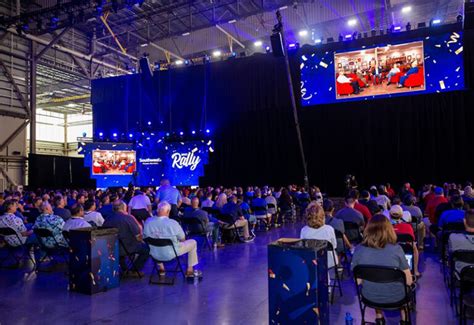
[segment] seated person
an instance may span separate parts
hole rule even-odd
[[[423,218],[423,214],[420,208],[415,205],[416,201],[416,197],[410,194],[406,195],[403,201],[402,209],[409,212],[412,218],[412,222],[417,222],[418,247],[422,251],[424,247],[424,240],[426,232],[426,227],[424,222],[422,222]]]
[[[193,239],[186,240],[185,235],[183,230],[177,221],[169,218],[169,216],[171,209],[171,205],[165,201],[161,201],[157,208],[157,216],[152,216],[145,221],[144,230],[144,238],[152,238],[171,239],[178,256],[188,254],[188,261],[186,275],[188,277],[194,277],[194,267],[198,264],[197,247],[197,242]],[[150,253],[156,260],[165,261],[171,260],[176,257],[172,247],[156,247],[152,246],[150,252]],[[160,263],[160,275],[164,275],[165,271],[164,265]],[[201,274],[199,271],[199,277]]]
[[[389,220],[383,215],[378,214],[372,217],[367,226],[364,232],[364,238],[362,244],[357,247],[352,258],[351,268],[352,270],[358,265],[368,265],[394,267],[401,269],[406,274],[406,285],[412,286],[412,278],[409,266],[402,248],[396,244],[396,234]],[[362,285],[362,295],[368,299],[380,303],[392,303],[400,301],[405,295],[405,290],[403,284],[399,283],[375,283],[367,281],[363,282],[358,279],[358,283]],[[382,310],[376,309],[376,324],[385,324],[385,321]],[[407,317],[402,309],[400,324],[407,324]]]
[[[377,77],[379,80],[379,82],[381,82],[382,74],[382,67],[378,66],[373,66],[371,70],[371,74],[373,75],[373,84],[376,85],[377,83]]]
[[[17,233],[18,237],[13,235],[5,236],[4,239],[10,246],[15,247],[19,246],[23,244],[32,244],[36,243],[35,237],[32,230],[28,230],[23,220],[15,215],[17,208],[17,203],[13,200],[5,200],[2,206],[4,214],[0,216],[0,228],[11,228]]]
[[[410,223],[406,223],[402,218],[403,214],[403,211],[400,205],[393,205],[390,210],[390,219],[393,226],[396,234],[406,234],[410,235],[414,242],[416,243],[416,239],[413,228]],[[413,256],[414,270],[416,277],[420,277],[421,275],[418,270],[419,253],[416,245],[413,245]]]
[[[268,230],[271,224],[272,215],[266,210],[267,208],[267,204],[266,200],[262,198],[261,190],[257,189],[254,193],[254,198],[251,203],[251,209],[253,213],[257,219],[263,219],[267,226]],[[258,210],[255,208],[259,208],[263,210]]]
[[[213,199],[212,201],[213,195],[211,191],[208,191],[206,195],[206,199],[202,201],[201,206],[203,208],[212,208],[214,204],[214,203]]]
[[[31,200],[31,206],[28,211],[29,211],[27,218],[27,222],[31,224],[35,224],[33,223],[35,222],[37,217],[41,214],[41,210],[40,209],[43,202],[41,198],[40,197],[36,197]]]
[[[268,191],[267,195],[265,196],[265,200],[267,204],[268,210],[267,210],[270,215],[273,216],[277,216],[278,210],[277,212],[277,208],[278,204],[276,199],[273,195],[271,191]],[[274,222],[275,226],[279,226],[278,221],[276,218]],[[273,205],[274,206],[269,206],[269,205]]]
[[[93,200],[87,200],[84,205],[84,220],[88,222],[92,225],[94,226],[101,227],[105,221],[101,213],[96,211],[96,204],[95,200],[91,199]]]
[[[401,88],[404,87],[405,82],[409,76],[409,75],[418,73],[419,71],[417,61],[413,61],[411,64],[411,68],[402,76],[400,78],[397,88]]]
[[[66,221],[63,228],[63,231],[69,231],[74,229],[91,228],[92,226],[91,224],[84,219],[84,210],[81,204],[74,204],[71,209],[72,217]]]
[[[43,202],[41,206],[41,215],[37,218],[33,227],[34,229],[38,228],[47,229],[51,231],[54,237],[41,238],[42,243],[49,248],[54,248],[58,245],[63,247],[67,247],[68,245],[65,239],[62,234],[64,224],[65,224],[64,220],[60,217],[54,214],[51,205],[47,202]]]
[[[149,256],[149,250],[147,245],[143,242],[141,226],[140,226],[138,221],[132,216],[127,213],[127,206],[122,200],[116,200],[113,204],[113,212],[104,222],[103,227],[110,228],[118,228],[118,238],[121,242],[120,249],[120,262],[122,269],[126,270],[125,257],[126,254],[121,245],[124,245],[129,254],[134,254],[138,255],[135,259],[134,263],[136,270],[141,270]]]
[[[337,247],[336,251],[339,253],[344,253],[344,244],[347,249],[352,249],[352,246],[345,234],[345,230],[343,221],[339,219],[334,218],[333,215],[335,209],[333,201],[328,199],[324,199],[323,204],[323,208],[325,215],[325,224],[331,226],[335,230],[339,231],[343,236],[343,238],[337,238]]]
[[[66,203],[62,195],[56,195],[53,202],[54,203],[54,207],[53,211],[54,215],[61,217],[64,221],[67,221],[71,216],[71,214],[69,210],[65,208],[66,204]]]
[[[191,207],[185,207],[184,214],[183,218],[195,218],[201,221],[205,231],[212,234],[212,238],[214,246],[220,248],[225,246],[219,243],[220,238],[219,233],[219,221],[213,217],[209,216],[207,212],[199,208],[199,198],[194,196],[191,202]],[[201,226],[197,229],[187,229],[190,231],[201,231]]]
[[[450,198],[451,209],[445,211],[441,213],[438,223],[438,227],[441,228],[449,223],[463,223],[465,214],[464,207],[464,201],[460,195],[455,195]]]
[[[335,251],[337,248],[337,242],[334,230],[332,227],[325,224],[325,215],[323,209],[320,205],[315,202],[311,202],[308,206],[305,211],[305,216],[307,225],[302,228],[300,234],[300,239],[309,239],[324,240],[329,242],[333,246],[333,250],[328,252],[328,268],[331,268],[338,264],[337,255]]]
[[[396,64],[393,64],[391,69],[387,75],[388,83],[387,81],[387,86],[391,84],[391,78],[397,74],[400,73],[400,69],[398,68],[398,64],[394,63]]]
[[[361,231],[365,224],[364,216],[359,211],[355,210],[355,200],[352,195],[348,194],[345,198],[345,207],[340,210],[336,213],[335,218],[343,221],[344,222],[351,222],[357,224]],[[360,235],[359,230],[355,229],[346,229],[346,233],[347,237],[350,241],[355,241],[359,239]]]
[[[342,71],[339,71],[339,74],[337,78],[337,82],[341,84],[350,84],[352,87],[354,91],[353,93],[355,94],[359,94],[360,93],[360,89],[359,84],[355,79],[354,82],[351,78],[347,78]]]
[[[354,73],[361,82],[362,82],[363,86],[364,87],[368,87],[368,83],[366,78],[363,74],[360,69],[354,69]]]
[[[249,228],[249,224],[247,220],[243,216],[242,210],[238,203],[236,195],[232,195],[227,203],[222,207],[221,212],[222,214],[226,214],[232,216],[234,223],[237,228],[242,228],[243,232],[243,237],[244,242],[248,242],[253,241],[255,237],[250,235]],[[228,224],[223,226],[224,228],[229,229],[234,225]]]
[[[450,253],[454,252],[458,250],[474,251],[474,209],[469,209],[465,214],[464,219],[465,233],[452,233],[449,238],[448,245],[448,249]],[[460,262],[456,262],[455,267],[456,271],[460,273],[463,267],[470,265],[468,263],[458,261]]]

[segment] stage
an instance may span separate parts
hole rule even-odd
[[[91,296],[67,291],[68,280],[63,272],[40,273],[34,278],[27,278],[18,270],[2,270],[0,280],[0,312],[2,324],[34,324],[38,323],[59,324],[71,323],[78,324],[92,323],[133,324],[226,324],[259,325],[268,324],[267,259],[267,244],[281,237],[298,237],[302,224],[291,224],[278,229],[273,229],[266,233],[259,232],[254,243],[229,245],[224,248],[212,252],[207,249],[200,251],[200,266],[204,275],[203,281],[195,285],[186,283],[180,278],[174,286],[149,285],[147,276],[151,270],[151,264],[149,260],[145,268],[145,279],[125,279],[119,288],[108,292]],[[443,282],[437,255],[424,252],[420,261],[420,266],[424,273],[418,285],[416,318],[419,324],[456,324],[454,313],[449,306],[448,291]],[[343,298],[336,295],[334,305],[330,306],[330,314],[331,324],[344,324],[345,312],[350,312],[355,320],[354,324],[361,320],[353,280],[345,276],[343,283]],[[398,317],[393,313],[388,313],[387,324],[397,324]],[[373,320],[374,314],[370,309],[367,313],[369,320]]]

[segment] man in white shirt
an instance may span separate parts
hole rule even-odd
[[[101,213],[96,211],[96,205],[95,200],[88,200],[84,205],[84,211],[85,209],[84,216],[84,220],[90,223],[94,223],[97,227],[101,227],[104,223],[104,219]]]
[[[192,239],[186,240],[184,231],[176,220],[168,218],[171,210],[171,205],[165,201],[161,201],[157,208],[157,216],[152,216],[146,220],[143,233],[145,238],[152,238],[171,239],[178,256],[188,253],[188,260],[186,276],[193,276],[194,272],[194,266],[198,265],[197,246],[197,242]],[[171,247],[152,247],[150,249],[150,253],[156,260],[167,261],[173,259],[175,255]],[[161,275],[165,273],[164,265],[159,265]]]
[[[75,204],[71,209],[71,211],[72,217],[66,221],[63,227],[63,231],[68,231],[75,229],[87,228],[91,228],[92,226],[88,222],[84,220],[84,211],[83,207],[79,204]]]
[[[152,214],[152,205],[150,200],[148,196],[144,192],[137,190],[134,197],[130,201],[128,205],[128,213],[134,216],[138,221],[143,222]]]
[[[391,83],[391,78],[397,74],[398,73],[400,73],[400,69],[398,68],[398,64],[393,64],[391,69],[387,75],[388,82],[387,85],[390,85]]]
[[[352,80],[351,78],[346,77],[342,71],[339,71],[339,76],[338,74],[337,82],[343,84],[351,84],[352,87],[354,91],[354,94],[358,94],[360,93],[360,89],[359,84],[357,80],[353,81]]]

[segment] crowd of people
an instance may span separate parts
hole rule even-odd
[[[150,255],[157,261],[166,261],[175,257],[170,247],[151,247],[144,242],[146,238],[170,238],[178,255],[188,255],[186,275],[191,277],[202,274],[197,268],[199,260],[196,240],[187,237],[186,233],[195,231],[185,220],[191,218],[198,219],[201,224],[201,231],[207,235],[215,249],[225,247],[225,239],[230,240],[233,228],[237,233],[237,239],[244,243],[253,242],[257,229],[266,231],[300,215],[305,216],[306,224],[301,230],[300,238],[325,240],[330,243],[333,249],[328,256],[329,266],[340,266],[341,261],[351,255],[352,268],[366,264],[397,267],[406,273],[406,283],[409,287],[422,276],[418,267],[419,255],[425,248],[425,237],[434,237],[437,244],[441,244],[441,232],[452,223],[463,224],[465,233],[453,233],[449,239],[449,251],[464,250],[474,250],[474,208],[474,192],[469,182],[462,186],[457,184],[425,185],[417,192],[407,183],[397,192],[388,184],[373,186],[366,190],[359,190],[357,185],[348,187],[342,207],[335,206],[340,202],[324,197],[319,188],[314,186],[307,189],[293,185],[277,189],[273,187],[237,187],[175,188],[165,178],[158,189],[149,187],[138,190],[133,187],[102,190],[74,190],[52,191],[45,190],[0,193],[0,228],[13,228],[18,236],[4,236],[2,245],[16,246],[25,245],[30,249],[31,259],[35,258],[35,244],[38,240],[33,231],[38,228],[48,228],[54,235],[43,243],[48,247],[69,245],[63,233],[76,229],[91,227],[112,227],[118,229],[118,237],[127,252],[137,255],[134,261],[136,269],[141,271]],[[373,300],[384,302],[397,301],[402,293],[400,286],[389,284],[368,284],[363,286],[363,294]],[[396,243],[399,235],[408,235],[410,239],[411,257]],[[381,310],[377,310],[377,324],[384,324],[385,320]],[[121,251],[121,264],[125,269],[125,252]],[[162,276],[166,271],[164,265],[160,263],[159,272]],[[402,323],[406,321],[406,315],[402,313]],[[462,268],[465,264],[458,264],[456,268]]]

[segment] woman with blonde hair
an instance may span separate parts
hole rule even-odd
[[[328,268],[334,267],[334,258],[336,255],[336,264],[337,262],[337,256],[334,251],[337,247],[337,241],[334,230],[331,226],[325,224],[325,214],[323,209],[320,204],[313,200],[307,207],[305,211],[305,215],[307,223],[308,224],[301,229],[300,238],[303,239],[308,239],[325,240],[332,244],[333,250],[328,253]]]
[[[362,244],[357,247],[353,255],[351,267],[353,269],[358,265],[366,265],[395,267],[403,271],[406,276],[406,285],[410,286],[412,283],[412,276],[410,270],[409,265],[402,248],[397,243],[397,236],[389,219],[380,213],[371,218],[364,232],[363,240]],[[362,287],[362,295],[368,299],[380,303],[394,303],[403,299],[405,295],[404,286],[400,282],[388,283],[376,283],[365,281]],[[382,310],[376,309],[376,324],[385,324],[385,321]],[[401,325],[406,323],[406,314],[401,310]]]

